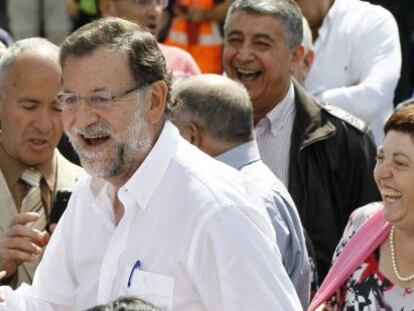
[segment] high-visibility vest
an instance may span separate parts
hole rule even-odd
[[[222,74],[221,55],[223,40],[219,24],[214,21],[205,21],[198,23],[191,22],[179,17],[174,17],[170,29],[167,39],[164,43],[170,45],[177,46],[188,51],[194,58],[203,73],[213,73]],[[191,7],[196,7],[207,10],[213,8],[215,4],[213,0],[179,0],[175,3],[185,10]]]

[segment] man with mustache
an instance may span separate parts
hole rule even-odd
[[[0,251],[0,270],[6,270],[6,278],[0,281],[16,287],[23,282],[31,283],[35,269],[39,261],[43,247],[47,244],[49,235],[44,229],[54,203],[62,190],[70,192],[83,174],[83,169],[69,162],[59,154],[56,147],[62,134],[61,113],[54,96],[61,86],[61,71],[58,60],[58,47],[44,39],[33,38],[19,41],[5,52],[0,62],[0,119],[1,123],[0,142]]]
[[[89,24],[79,29],[66,39],[61,48],[60,60],[63,72],[63,90],[56,96],[61,107],[64,128],[80,157],[81,163],[90,175],[73,193],[66,212],[56,228],[37,272],[32,287],[23,287],[14,292],[4,286],[0,290],[6,302],[0,304],[0,310],[82,310],[111,301],[120,296],[135,296],[165,310],[240,310],[240,305],[247,310],[301,310],[300,302],[282,264],[280,252],[275,246],[275,234],[261,199],[250,194],[252,185],[237,171],[211,158],[181,138],[178,129],[165,119],[174,107],[170,94],[170,75],[167,71],[164,58],[153,35],[133,23],[117,18],[106,18]]]

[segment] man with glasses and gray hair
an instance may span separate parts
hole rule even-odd
[[[108,17],[110,16],[123,18],[144,26],[156,37],[158,36],[161,29],[162,19],[162,13],[168,4],[168,0],[96,0],[98,10],[102,16]],[[183,49],[159,43],[159,46],[166,60],[167,69],[172,72],[174,77],[180,77],[180,78],[202,73],[191,55]]]
[[[62,45],[60,54],[63,87],[57,98],[61,108],[64,128],[80,157],[82,165],[90,175],[73,193],[66,211],[54,232],[31,287],[25,286],[14,292],[7,287],[0,287],[0,294],[4,300],[0,305],[0,310],[83,310],[128,295],[145,300],[162,309],[186,311],[209,310],[301,310],[300,302],[282,264],[280,252],[275,246],[275,233],[261,200],[251,192],[252,184],[237,171],[209,157],[186,142],[166,117],[174,107],[170,94],[170,75],[167,71],[164,58],[154,37],[137,25],[118,18],[106,18],[86,25],[69,36]]]

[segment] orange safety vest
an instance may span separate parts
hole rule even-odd
[[[205,21],[198,23],[192,22],[180,17],[174,17],[170,29],[168,36],[164,43],[171,45],[176,46],[188,51],[194,58],[203,73],[214,73],[221,74],[222,72],[221,56],[223,40],[218,22],[212,21]],[[183,11],[188,10],[189,7],[199,7],[197,8],[208,10],[214,7],[214,0],[179,0],[175,2]]]

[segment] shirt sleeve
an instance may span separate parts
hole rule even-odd
[[[387,111],[391,109],[396,85],[400,76],[401,62],[401,52],[398,27],[394,18],[387,10],[378,7],[375,7],[370,14],[364,17],[363,26],[359,27],[359,31],[351,33],[354,38],[354,52],[350,60],[358,78],[355,80],[353,85],[327,90],[317,95],[321,100],[341,108],[357,116],[369,124],[379,115],[381,111]]]
[[[301,310],[301,306],[293,286],[282,264],[280,252],[274,244],[268,239],[234,206],[228,206],[221,209],[203,221],[204,223],[194,235],[188,259],[189,274],[199,293],[206,310],[224,311],[240,310],[241,305],[246,310]]]
[[[265,202],[271,221],[276,232],[276,237],[278,246],[282,255],[283,264],[295,288],[304,309],[306,309],[309,303],[310,293],[310,270],[309,259],[302,227],[299,216],[293,201],[284,200],[275,190],[271,198],[267,198]]]

